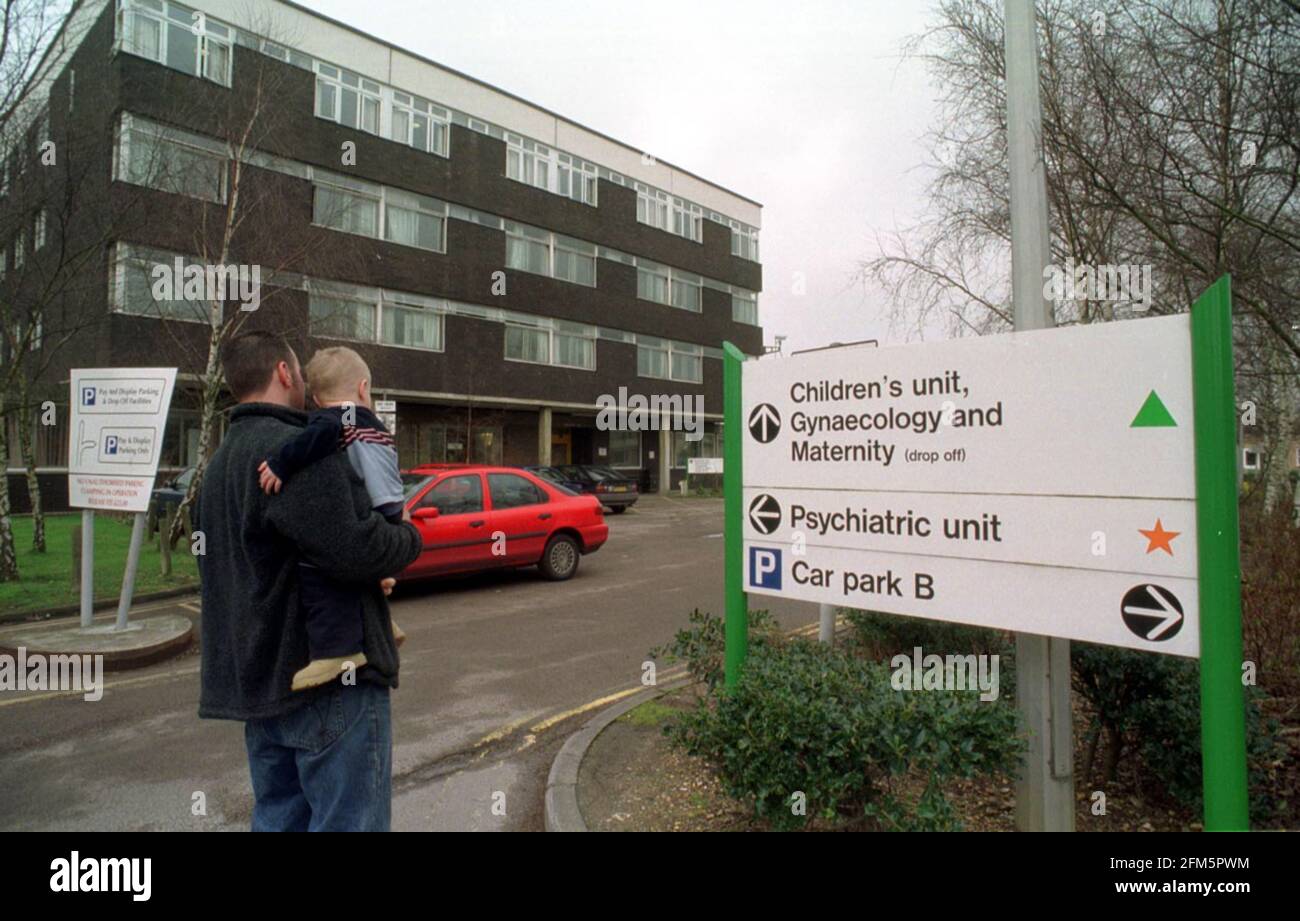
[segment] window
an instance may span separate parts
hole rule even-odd
[[[653,378],[668,379],[669,375],[668,349],[666,341],[649,337],[638,337],[637,343],[638,365],[637,372],[639,376]]]
[[[375,321],[376,303],[321,295],[312,292],[309,302],[309,332],[313,336],[361,341],[374,341],[376,325]]]
[[[443,315],[432,309],[385,302],[381,306],[382,317],[380,341],[385,344],[439,351],[443,350]]]
[[[595,370],[595,329],[587,325],[558,320],[540,320],[534,325],[521,320],[516,322],[507,322],[505,332],[505,358],[511,360],[552,365],[587,370]]]
[[[696,312],[701,312],[702,284],[702,278],[698,275],[674,269],[671,272],[671,304],[675,307]]]
[[[444,253],[447,205],[440,201],[400,190],[365,183],[341,176],[330,175],[327,179],[318,172],[314,195],[314,223],[347,232]]]
[[[508,268],[550,276],[572,283],[595,287],[596,282],[596,245],[527,225],[505,222],[506,242],[506,264]]]
[[[231,85],[232,50],[232,30],[203,14],[160,0],[120,0],[118,16],[117,47],[121,50],[163,64],[173,69],[227,86]]]
[[[664,192],[659,191],[641,183],[635,183],[635,188],[637,192],[637,220],[663,230],[669,230],[669,196]]]
[[[385,190],[384,202],[385,222],[385,240],[401,244],[441,252],[445,251],[444,241],[446,206],[440,202],[421,196],[396,190]]]
[[[393,90],[389,122],[389,138],[422,151],[431,152],[444,156],[448,156],[448,148],[450,116],[447,111],[424,99]]]
[[[380,197],[355,190],[317,183],[314,190],[314,212],[313,219],[315,223],[343,231],[378,238]]]
[[[559,153],[556,169],[557,183],[554,191],[558,194],[595,207],[597,201],[598,175],[596,166],[567,154]]]
[[[551,236],[549,232],[528,226],[507,222],[505,226],[506,236],[506,266],[510,268],[546,275],[551,275]]]
[[[545,503],[547,498],[538,487],[524,477],[513,474],[488,474],[489,490],[494,511]]]
[[[214,149],[219,143],[194,136],[191,143],[172,135],[160,126],[148,125],[124,115],[120,130],[114,176],[117,180],[216,203],[225,203],[226,172],[226,156]]]
[[[758,237],[758,231],[732,219],[729,223],[731,230],[731,254],[752,261],[759,262]]]
[[[1260,457],[1257,451],[1249,449],[1243,449],[1243,468],[1246,470],[1258,470],[1260,466]]]
[[[695,345],[673,343],[670,348],[671,354],[670,372],[672,380],[696,383],[702,383],[702,364],[703,360],[702,347]]]
[[[549,191],[553,172],[552,153],[549,148],[517,135],[507,134],[507,164],[506,177]]]
[[[753,325],[758,325],[757,296],[754,292],[732,291],[732,311],[733,321]]]
[[[594,287],[596,283],[596,249],[595,245],[556,234],[555,239],[554,264],[554,277],[568,282]]]
[[[419,507],[433,507],[439,510],[440,515],[447,515],[477,513],[483,511],[483,500],[481,478],[476,474],[466,474],[446,477],[431,488],[420,500]]]
[[[506,173],[508,178],[593,206],[597,205],[598,172],[595,165],[514,134],[506,133],[507,150]]]
[[[638,336],[638,376],[665,379],[691,383],[702,383],[703,357],[703,347],[695,344],[674,342],[646,336]]]
[[[612,430],[609,434],[609,444],[610,466],[628,468],[641,466],[641,433],[637,431]]]
[[[321,62],[316,62],[316,116],[374,134],[380,134],[381,89],[379,84],[355,74]]]
[[[688,459],[693,458],[720,458],[723,453],[723,440],[721,430],[702,432],[700,440],[690,440],[685,431],[673,431],[671,444],[672,467],[677,468],[686,468]]]
[[[442,351],[444,347],[446,301],[413,294],[337,283],[321,282],[309,279],[309,334],[325,338],[337,338],[431,351]]]
[[[673,221],[672,232],[678,235],[696,242],[702,242],[703,211],[701,207],[687,202],[678,198],[673,198],[673,206],[672,211]]]
[[[554,332],[554,363],[561,366],[591,370],[595,369],[595,331],[590,327],[579,324],[556,320]]]
[[[507,325],[505,332],[505,357],[511,360],[546,364],[550,364],[550,336],[548,330],[538,329],[515,325]]]
[[[8,247],[0,248],[0,281],[3,281],[7,274],[8,268]]]
[[[638,259],[637,267],[638,275],[638,297],[647,300],[663,304],[671,304],[670,285],[670,273],[667,267],[642,259]]]
[[[26,240],[26,234],[25,229],[19,231],[15,241],[14,250],[14,264],[13,266],[15,270],[22,268],[25,262]]]
[[[33,231],[34,249],[39,250],[45,246],[46,240],[46,216],[44,210],[36,212],[33,218]]]
[[[174,275],[175,254],[119,244],[115,250],[112,293],[112,309],[118,313],[189,322],[210,323],[210,304],[204,299],[186,300],[183,291],[175,290],[173,286],[160,284],[164,272],[171,279]],[[193,265],[197,260],[180,256],[183,266]]]

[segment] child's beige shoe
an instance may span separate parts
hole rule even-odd
[[[391,622],[395,645],[400,648],[406,637],[406,635],[402,629],[395,622]]]
[[[291,686],[293,691],[299,691],[329,683],[350,669],[354,670],[366,664],[366,656],[361,652],[347,656],[314,660],[294,675]]]

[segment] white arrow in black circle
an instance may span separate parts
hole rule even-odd
[[[760,534],[769,535],[776,531],[780,525],[782,514],[780,506],[776,499],[766,494],[761,494],[754,499],[749,508],[749,517],[752,525]]]
[[[780,432],[781,422],[779,412],[770,404],[763,403],[755,407],[748,418],[748,425],[752,436],[761,443],[768,443]]]
[[[1130,630],[1138,636],[1151,641],[1160,641],[1170,639],[1180,631],[1184,618],[1183,609],[1179,600],[1168,589],[1152,584],[1143,584],[1132,588],[1124,595],[1121,606],[1123,620]]]

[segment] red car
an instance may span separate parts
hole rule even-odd
[[[592,496],[577,495],[522,469],[477,465],[422,465],[403,474],[411,520],[424,537],[424,549],[419,558],[400,574],[399,580],[426,578],[448,574],[537,565],[546,578],[557,581],[571,578],[577,571],[580,556],[598,550],[609,536],[600,502]]]

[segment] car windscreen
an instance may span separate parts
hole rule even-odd
[[[427,475],[411,473],[403,473],[401,476],[403,487],[403,492],[404,498],[408,498],[430,479]]]

